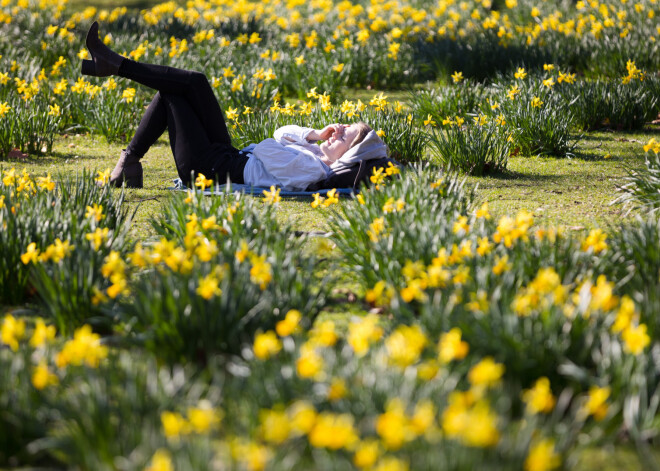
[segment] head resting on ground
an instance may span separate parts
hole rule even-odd
[[[350,134],[350,143],[345,151],[336,159],[332,162],[331,169],[336,170],[347,167],[351,167],[363,160],[368,160],[387,157],[388,153],[387,146],[372,128],[364,122],[359,122],[348,126],[347,134]]]
[[[387,148],[385,144],[369,125],[363,122],[358,122],[348,125],[344,125],[324,142],[320,146],[323,153],[328,160],[333,163],[347,156],[351,157],[356,161],[369,159],[374,157],[366,157],[365,150],[369,150],[369,155],[373,154],[376,149],[379,148],[378,156],[387,157]],[[355,160],[355,156],[363,156],[358,158]],[[369,145],[364,145],[367,141]]]

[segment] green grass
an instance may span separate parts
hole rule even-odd
[[[510,159],[507,171],[497,176],[483,177],[467,177],[468,184],[478,186],[477,196],[482,201],[488,201],[493,216],[512,215],[523,209],[534,212],[536,223],[542,225],[561,225],[576,231],[584,231],[597,226],[604,227],[633,219],[634,215],[611,203],[617,196],[617,185],[622,183],[627,167],[640,168],[644,166],[643,144],[660,134],[660,126],[655,125],[637,133],[599,132],[585,134],[580,141],[575,159],[562,159],[519,156]],[[57,138],[53,152],[44,156],[32,156],[23,161],[0,161],[0,170],[15,167],[20,171],[24,169],[35,175],[67,176],[84,169],[113,168],[122,146],[108,143],[98,136],[70,135]],[[144,158],[145,188],[140,190],[127,190],[126,204],[138,210],[131,234],[136,238],[144,239],[155,235],[148,220],[158,216],[162,205],[172,194],[167,189],[177,175],[167,139],[161,139]],[[576,469],[610,471],[625,469],[646,469],[640,457],[629,443],[600,448],[589,448],[576,454],[572,467]],[[334,290],[332,302],[319,318],[334,320],[340,329],[344,330],[351,315],[362,315],[369,307],[362,301],[365,294],[349,274],[345,274]],[[295,229],[302,231],[328,231],[325,210],[314,210],[309,206],[310,199],[284,199],[280,205],[280,218],[295,220]],[[379,90],[345,90],[345,96],[368,103]],[[160,2],[156,0],[129,0],[121,3],[131,9],[149,8]],[[328,239],[319,237],[311,240],[306,249],[321,252],[328,250]],[[389,102],[408,101],[409,91],[386,90]],[[69,10],[81,10],[90,5],[80,0],[72,0],[68,5]],[[117,6],[116,0],[101,0],[94,5],[108,10]],[[328,255],[337,260],[340,256],[336,250]],[[8,306],[0,306],[0,312],[9,310]]]
[[[578,230],[618,223],[634,218],[624,208],[610,205],[617,195],[616,185],[622,183],[626,167],[642,168],[644,164],[643,144],[660,133],[660,126],[654,126],[637,133],[599,132],[586,134],[581,138],[575,159],[563,159],[516,156],[510,159],[507,172],[497,176],[467,178],[468,185],[478,185],[477,195],[480,200],[489,202],[491,211],[496,217],[506,214],[513,215],[522,208],[535,212],[537,225],[561,225]],[[85,169],[104,169],[113,167],[123,146],[105,143],[101,137],[86,135],[70,135],[57,138],[52,154],[42,156],[32,156],[24,160],[0,162],[0,168],[7,169],[13,167],[20,171],[24,169],[36,176],[50,172],[54,177],[70,175]],[[134,237],[143,239],[154,235],[148,219],[158,216],[161,206],[172,193],[167,189],[177,175],[167,139],[161,139],[143,159],[145,174],[145,189],[127,191],[127,204],[138,209],[132,232]],[[574,455],[573,469],[612,471],[622,469],[645,469],[641,458],[631,446],[623,444],[604,448],[591,447]],[[361,301],[364,294],[350,276],[344,276],[333,292],[331,304],[321,313],[321,319],[333,319],[342,330],[352,315],[362,315],[369,307]],[[280,218],[295,218],[295,229],[302,231],[326,231],[325,210],[315,210],[310,207],[310,199],[284,199],[280,205]],[[319,251],[327,250],[328,239],[318,237],[312,240],[307,249]],[[335,258],[339,256],[335,250],[329,256]],[[1,306],[4,313],[11,309],[7,306]]]
[[[640,133],[595,132],[584,135],[579,144],[575,159],[559,159],[548,157],[514,157],[509,160],[508,173],[495,177],[468,178],[468,182],[479,185],[479,197],[488,202],[493,214],[512,214],[523,209],[534,212],[538,223],[546,225],[561,225],[577,228],[603,227],[611,223],[615,224],[631,218],[626,208],[610,204],[617,197],[617,186],[626,175],[625,167],[644,168],[644,153],[641,146],[660,131],[657,126]]]

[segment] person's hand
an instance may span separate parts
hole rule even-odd
[[[344,125],[336,123],[334,123],[324,127],[322,130],[316,130],[310,133],[307,139],[316,140],[327,140],[334,135],[336,139],[344,134]]]
[[[322,129],[319,134],[321,140],[327,140],[334,135],[336,139],[343,134],[344,130],[343,125],[335,123],[327,126]]]

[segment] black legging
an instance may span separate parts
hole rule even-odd
[[[210,178],[219,178],[221,184],[228,176],[234,183],[244,183],[243,170],[248,158],[239,152],[232,144],[222,112],[206,76],[202,73],[158,65],[139,63],[125,58],[119,69],[118,75],[132,80],[158,91],[144,114],[133,138],[127,147],[127,152],[138,157],[143,156],[167,128],[169,132],[170,142],[179,176],[186,184],[190,185],[191,172],[201,173]]]

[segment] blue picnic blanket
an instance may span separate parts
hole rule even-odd
[[[226,193],[243,193],[258,196],[263,196],[263,191],[270,191],[270,188],[262,187],[257,187],[245,184],[230,183],[222,185],[216,183],[213,188],[205,189],[204,194],[208,196]],[[323,189],[316,191],[289,191],[281,189],[279,195],[283,197],[310,197],[318,192],[321,196],[325,196],[331,189]],[[189,188],[184,185],[181,179],[178,178],[174,180],[174,186],[168,189],[185,191]],[[335,192],[339,195],[349,196],[353,194],[353,188],[337,188]]]

